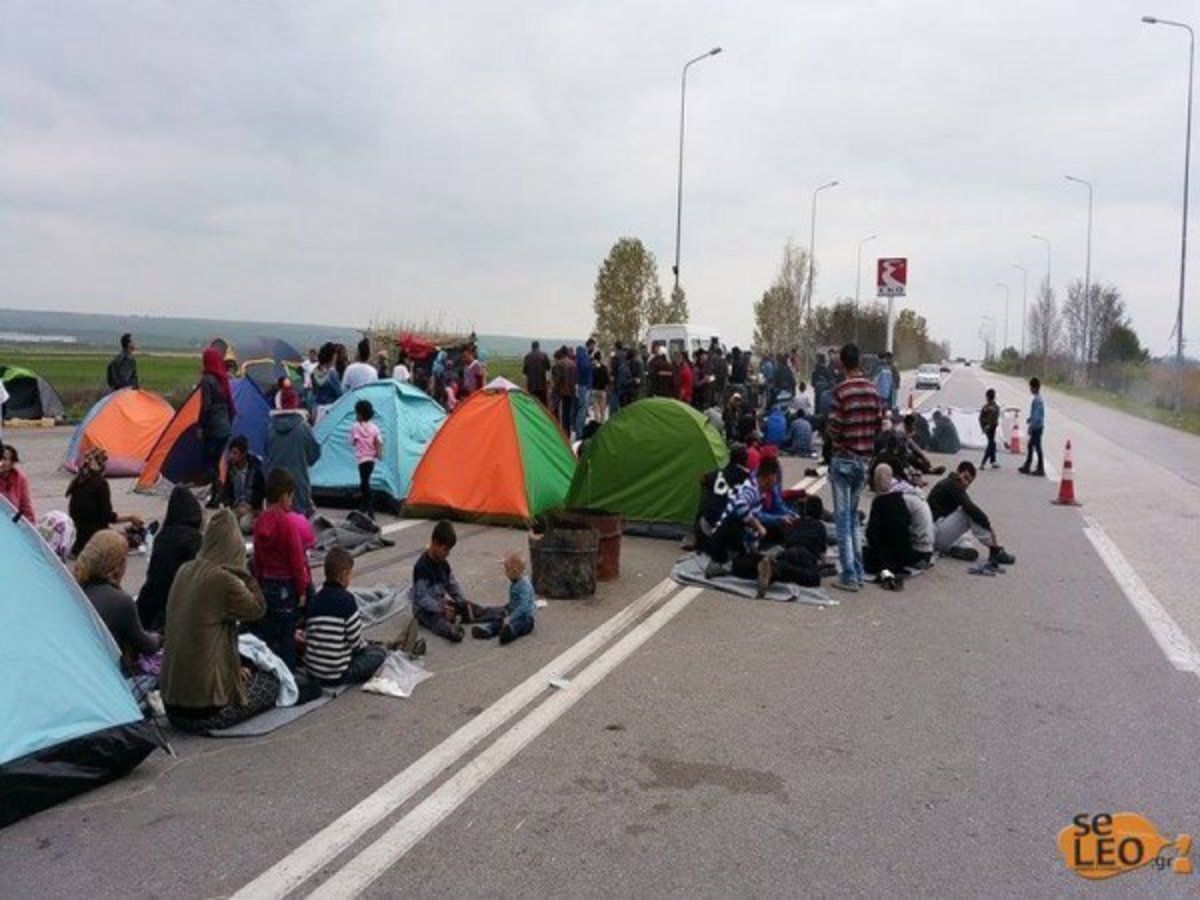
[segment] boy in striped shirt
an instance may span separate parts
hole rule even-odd
[[[364,683],[374,675],[387,657],[383,647],[365,641],[357,601],[349,589],[354,562],[349,552],[342,547],[334,547],[325,557],[324,566],[326,581],[310,605],[305,627],[306,641],[305,665],[309,672],[318,682],[327,685]]]

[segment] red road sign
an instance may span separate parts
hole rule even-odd
[[[879,258],[877,262],[877,297],[904,297],[906,292],[907,272],[907,258]]]

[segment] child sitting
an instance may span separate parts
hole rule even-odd
[[[508,553],[504,560],[504,571],[510,582],[509,600],[503,611],[503,619],[476,625],[472,628],[472,636],[479,639],[487,639],[498,636],[501,644],[506,644],[532,632],[535,624],[535,607],[533,586],[526,575],[525,563],[518,553]]]
[[[362,623],[357,601],[349,589],[354,562],[349,552],[342,547],[333,547],[324,559],[325,583],[312,601],[305,626],[306,645],[305,666],[314,678],[324,684],[361,684],[370,679],[384,662],[387,653],[382,646],[364,640]]]
[[[449,555],[457,541],[455,529],[450,521],[442,520],[435,524],[428,547],[415,564],[413,573],[412,602],[415,617],[420,624],[438,635],[456,643],[462,641],[465,632],[458,622],[479,623],[503,620],[504,609],[496,607],[485,607],[472,603],[465,598],[448,562]]]

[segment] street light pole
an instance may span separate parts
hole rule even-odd
[[[1080,184],[1087,188],[1088,194],[1087,243],[1085,270],[1084,303],[1084,330],[1083,339],[1084,369],[1085,381],[1089,371],[1091,354],[1090,339],[1090,276],[1092,245],[1093,202],[1093,187],[1092,182],[1066,174],[1066,180]]]
[[[1189,37],[1189,56],[1183,187],[1183,200],[1179,288],[1179,296],[1175,328],[1176,334],[1176,363],[1177,367],[1174,409],[1177,417],[1182,411],[1183,373],[1183,323],[1186,281],[1187,240],[1190,174],[1190,150],[1193,102],[1194,61],[1195,37],[1193,29],[1185,23],[1145,16],[1142,21],[1147,24],[1160,24],[1186,30]]]
[[[996,282],[995,286],[1003,288],[1005,293],[1004,333],[1004,346],[1002,350],[1006,349],[1009,343],[1009,333],[1008,329],[1009,319],[1009,309],[1010,289],[1008,283]]]
[[[1026,346],[1025,342],[1026,330],[1028,274],[1028,269],[1021,265],[1014,263],[1013,268],[1021,271],[1023,275],[1022,314],[1021,358],[1023,365],[1026,351]]]
[[[804,312],[811,310],[811,303],[813,286],[817,200],[819,193],[825,190],[839,185],[839,181],[835,180],[820,186],[813,191],[811,210],[810,239],[807,279],[804,302]]]
[[[1032,238],[1045,243],[1046,249],[1046,285],[1048,289],[1051,284],[1051,262],[1052,248],[1051,241],[1046,237],[1039,234],[1033,234]]]
[[[677,188],[677,209],[675,239],[675,256],[673,268],[674,280],[674,293],[678,293],[680,282],[680,259],[684,145],[686,96],[687,75],[688,68],[698,62],[716,55],[722,52],[722,47],[714,47],[713,49],[686,62],[682,69],[679,144],[678,177]]]
[[[984,343],[985,352],[984,357],[985,362],[990,361],[992,357],[992,349],[995,338],[995,321],[993,317],[985,315],[981,317],[980,336]],[[985,329],[983,322],[991,323],[990,329]],[[988,337],[989,333],[991,337]]]
[[[861,280],[861,259],[863,246],[867,243],[876,239],[878,235],[872,235],[859,240],[857,247],[856,272],[855,303],[855,323],[854,340],[857,345],[860,339],[859,328],[859,312]]]

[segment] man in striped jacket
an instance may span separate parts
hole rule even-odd
[[[875,438],[881,427],[883,407],[875,385],[865,377],[860,367],[859,348],[853,343],[848,343],[841,348],[839,358],[846,378],[833,389],[826,435],[832,446],[829,479],[832,491],[839,556],[840,572],[834,586],[847,591],[859,591],[864,579],[864,569],[858,517],[859,500],[864,486],[867,466],[874,451]]]

